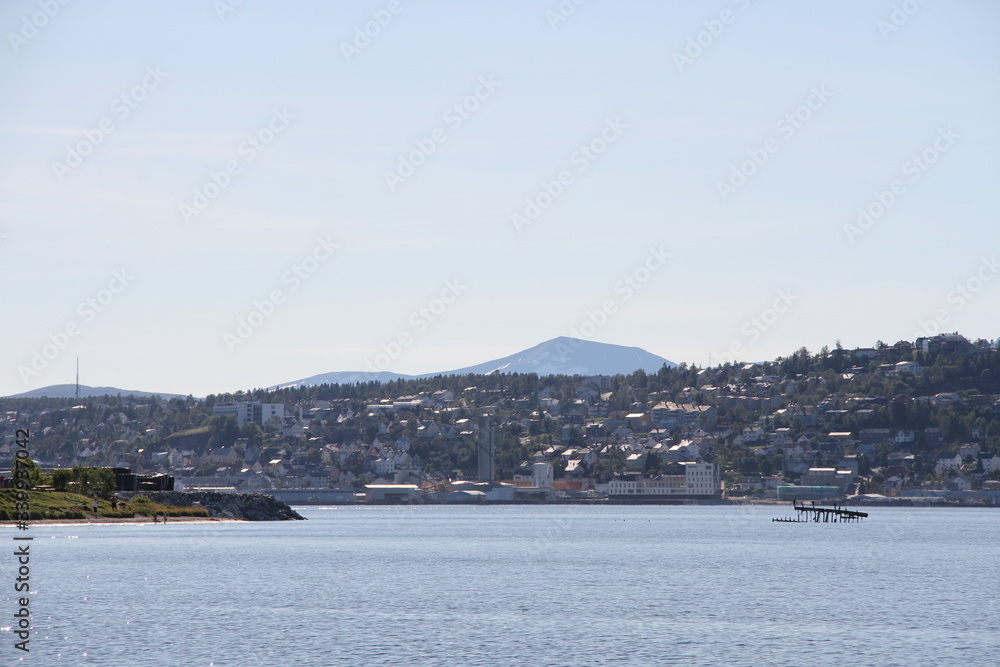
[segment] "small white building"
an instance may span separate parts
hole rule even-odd
[[[553,488],[553,467],[550,463],[542,462],[537,462],[532,465],[532,481],[533,487],[543,489]]]

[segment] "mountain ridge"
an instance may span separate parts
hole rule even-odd
[[[414,375],[401,374],[388,371],[337,371],[320,374],[270,387],[275,389],[323,384],[354,384],[360,382],[406,380],[419,379],[445,375],[508,373],[536,373],[540,375],[608,375],[627,374],[639,370],[656,373],[664,364],[672,367],[678,365],[664,358],[637,347],[595,342],[566,336],[560,336],[507,356],[458,369]]]
[[[267,390],[326,384],[357,384],[361,382],[388,382],[398,380],[413,380],[445,375],[536,373],[540,375],[607,375],[628,374],[640,369],[649,372],[656,372],[665,364],[672,367],[678,364],[638,347],[602,343],[564,336],[560,336],[504,357],[452,370],[413,375],[384,371],[334,371],[270,386]],[[80,385],[80,398],[109,395],[132,395],[138,397],[185,398],[188,396],[172,393],[126,390],[113,387],[95,387]],[[76,384],[57,384],[5,397],[10,398],[73,398],[76,392]]]
[[[173,398],[188,398],[184,395],[161,392],[153,392],[126,390],[114,387],[93,387],[80,384],[80,398],[95,397],[109,395],[114,396],[119,395],[126,396],[130,395],[141,398],[148,398],[154,396],[168,399]],[[72,398],[76,396],[76,384],[56,384],[9,396],[5,398]]]

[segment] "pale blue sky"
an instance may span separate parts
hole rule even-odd
[[[600,342],[639,346],[674,361],[704,364],[737,346],[739,359],[758,360],[825,345],[862,346],[914,337],[931,317],[971,337],[998,337],[998,141],[1000,106],[1000,7],[991,2],[586,2],[553,29],[548,18],[559,2],[408,2],[350,62],[340,47],[390,2],[244,2],[220,19],[211,0],[198,1],[68,3],[48,19],[37,2],[6,1],[0,10],[4,44],[0,49],[0,276],[6,315],[0,395],[73,380],[75,357],[81,357],[82,383],[199,395],[274,384],[326,371],[362,369],[394,340],[405,339],[387,369],[417,374],[479,363],[577,330]],[[186,221],[179,210],[231,160],[240,169],[203,211]],[[392,192],[384,174],[435,132],[444,141]],[[512,221],[564,169],[572,180],[536,220],[518,231]],[[844,229],[898,179],[901,193],[881,217],[850,239]],[[723,201],[718,188],[750,151],[768,159]],[[304,282],[287,272],[317,249],[317,237],[340,245]],[[276,290],[282,303],[243,339],[237,323]],[[577,148],[599,138],[609,122],[619,125],[602,155],[580,161]],[[460,124],[446,110],[476,92],[481,97]],[[700,37],[706,45],[696,59],[679,67],[674,56]],[[917,10],[896,31],[885,30],[895,5]],[[69,173],[56,166],[80,143],[88,154]],[[269,126],[280,129],[261,151],[243,142]],[[603,326],[580,329],[607,301],[611,304]],[[926,150],[936,161],[923,170],[904,163]],[[798,110],[805,119],[793,133],[778,121]],[[651,247],[671,256],[648,274]],[[102,122],[113,131],[88,146]],[[640,279],[641,289],[625,288],[624,276]]]

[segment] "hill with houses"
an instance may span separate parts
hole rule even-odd
[[[240,490],[301,489],[359,490],[375,482],[424,484],[476,478],[480,415],[490,414],[494,430],[495,479],[523,483],[536,463],[550,464],[557,493],[569,497],[601,495],[617,479],[665,479],[693,461],[719,464],[728,497],[774,497],[779,486],[836,487],[838,496],[967,498],[990,497],[1000,482],[1000,351],[987,341],[948,334],[868,348],[801,350],[770,362],[702,368],[684,364],[622,375],[469,374],[376,382],[298,386],[211,396],[205,399],[120,396],[0,399],[0,469],[10,469],[15,428],[31,428],[32,457],[44,468],[83,466],[129,467],[139,474],[171,473],[186,487],[235,487]]]

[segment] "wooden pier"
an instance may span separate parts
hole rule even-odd
[[[868,517],[867,513],[854,510],[849,510],[841,508],[836,504],[831,508],[817,507],[814,500],[807,506],[804,501],[794,500],[793,507],[796,511],[796,517],[773,518],[771,522],[821,522],[825,523],[856,522]]]

